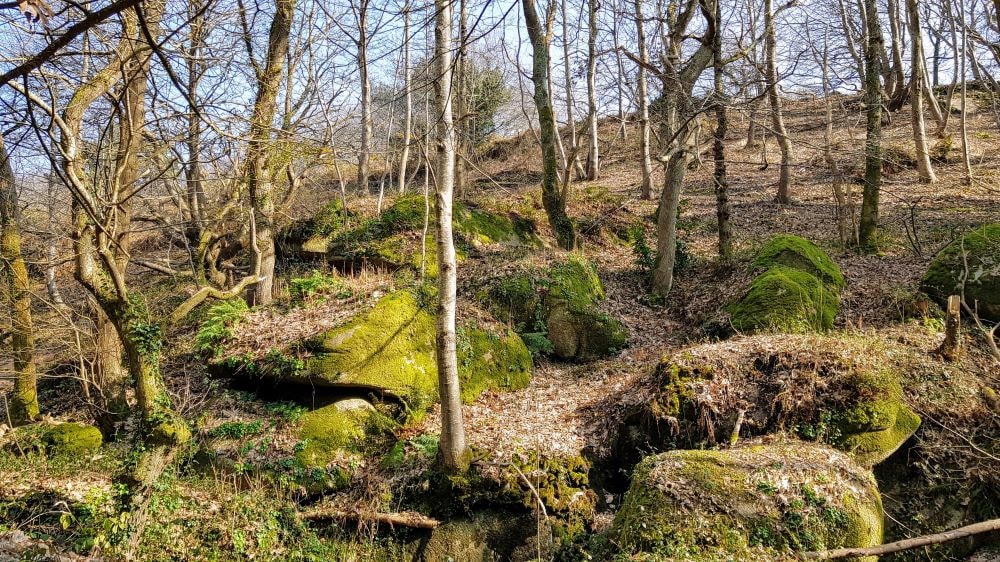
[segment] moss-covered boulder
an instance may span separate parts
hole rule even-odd
[[[650,553],[657,559],[737,560],[779,559],[794,551],[810,551],[844,547],[871,547],[882,543],[883,517],[881,500],[874,476],[842,453],[821,445],[794,441],[782,441],[723,450],[676,450],[645,458],[635,469],[631,484],[611,529],[612,540],[625,554]]]
[[[93,426],[74,422],[67,422],[54,425],[44,431],[41,439],[47,452],[51,454],[82,454],[92,452],[100,448],[103,442],[103,437],[99,429]]]
[[[839,267],[828,255],[808,240],[792,235],[779,235],[766,242],[753,261],[753,267],[764,270],[752,282],[745,295],[727,307],[732,327],[741,332],[775,331],[795,333],[813,331],[825,331],[831,329],[840,306],[839,294],[845,283]]]
[[[921,289],[944,306],[949,296],[963,293],[970,306],[976,307],[983,318],[1000,322],[1000,222],[978,227],[966,233],[948,246],[935,257],[921,282]]]
[[[640,383],[642,400],[635,401],[633,390],[626,395],[625,416],[616,438],[613,454],[623,462],[637,462],[637,451],[661,451],[679,448],[699,448],[727,442],[740,418],[740,438],[761,437],[790,431],[802,439],[821,442],[845,451],[861,466],[872,466],[885,460],[911,437],[922,421],[905,403],[899,373],[891,368],[892,360],[871,349],[865,341],[850,338],[784,335],[761,337],[733,342],[721,349],[712,344],[692,347],[662,360],[648,378]]]
[[[322,208],[314,217],[293,223],[279,235],[279,249],[283,258],[325,259],[334,262],[361,262],[397,268],[403,267],[420,268],[423,231],[427,209],[425,199],[419,195],[407,195],[399,198],[378,216],[370,219],[356,219],[348,224],[349,215],[344,212],[338,200]],[[453,213],[454,230],[459,248],[460,257],[474,248],[492,245],[526,246],[537,247],[541,245],[532,222],[514,214],[496,213],[456,201]],[[431,227],[428,232],[427,245],[426,273],[431,276],[436,275],[433,227],[433,209],[430,210]]]
[[[830,417],[833,444],[849,453],[861,466],[872,466],[885,460],[913,435],[921,423],[921,418],[903,402],[902,390],[898,378],[888,371],[859,371],[845,378],[839,385],[850,397],[841,407],[831,412]]]
[[[431,298],[406,289],[383,296],[374,307],[339,326],[300,342],[292,342],[285,353],[273,353],[263,358],[224,357],[217,360],[212,370],[223,375],[246,378],[259,378],[282,384],[335,388],[345,391],[375,392],[400,401],[412,415],[419,417],[438,397],[435,351],[435,318],[431,310]],[[457,348],[463,401],[472,402],[485,390],[508,391],[526,387],[530,381],[532,365],[530,353],[521,338],[507,327],[484,320],[459,326]]]
[[[598,304],[605,299],[604,289],[593,264],[577,254],[542,270],[526,270],[494,280],[477,296],[498,319],[509,322],[534,348],[536,352],[550,352],[560,358],[582,361],[614,354],[627,345],[628,331],[620,321],[599,311]]]
[[[363,452],[373,439],[389,435],[396,424],[392,419],[376,409],[370,402],[362,399],[345,399],[304,414],[299,420],[299,430],[300,444],[297,448],[296,457],[302,466],[309,468],[325,468],[338,459],[357,453]]]
[[[775,266],[784,266],[809,273],[821,280],[824,284],[839,288],[845,286],[845,280],[839,266],[821,249],[809,240],[793,235],[786,234],[773,237],[760,248],[753,262],[754,267],[762,269],[769,269]]]

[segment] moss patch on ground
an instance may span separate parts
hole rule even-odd
[[[1000,222],[978,227],[966,233],[939,253],[932,262],[921,282],[921,289],[944,307],[949,296],[964,294],[965,300],[972,307],[978,308],[979,314],[985,318],[1000,322]]]
[[[756,559],[762,557],[778,558],[792,551],[806,551],[845,547],[866,547],[881,544],[883,527],[881,499],[873,476],[839,452],[820,445],[791,441],[746,446],[722,451],[680,450],[648,457],[636,467],[631,484],[611,530],[612,539],[627,556],[642,552],[670,559]]]

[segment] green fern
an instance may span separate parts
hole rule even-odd
[[[245,301],[239,297],[219,302],[208,310],[206,319],[199,328],[195,338],[195,350],[202,353],[210,353],[217,356],[221,350],[220,344],[232,337],[234,328],[249,310]]]

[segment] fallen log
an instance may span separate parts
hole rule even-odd
[[[394,526],[401,526],[422,529],[433,529],[439,526],[441,522],[417,512],[384,513],[360,510],[347,510],[325,507],[320,507],[307,510],[302,513],[302,518],[309,521],[322,520],[331,520],[361,522],[374,522]]]
[[[1000,531],[1000,519],[994,519],[939,533],[906,539],[873,547],[861,548],[844,548],[824,551],[808,552],[801,555],[803,559],[816,560],[814,559],[824,560],[854,557],[879,556],[952,541],[987,532]]]

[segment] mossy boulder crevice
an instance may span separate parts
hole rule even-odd
[[[902,446],[917,430],[922,420],[905,403],[899,374],[888,367],[876,369],[866,365],[851,363],[856,351],[849,340],[832,337],[831,341],[816,342],[817,347],[838,346],[837,354],[801,355],[794,352],[763,351],[751,345],[746,351],[737,346],[723,364],[696,356],[709,346],[696,347],[663,359],[649,377],[641,383],[643,400],[628,402],[610,452],[620,465],[629,466],[638,461],[636,452],[711,447],[729,438],[742,411],[741,438],[753,438],[789,432],[805,440],[821,442],[845,451],[864,467],[879,464]],[[802,343],[792,340],[792,347]]]
[[[881,544],[883,529],[882,503],[874,477],[842,453],[821,445],[792,441],[744,446],[727,450],[676,450],[645,458],[637,467],[611,531],[612,539],[625,554],[647,553],[667,559],[774,559],[795,551],[810,551],[846,547],[868,547]]]
[[[74,422],[67,422],[54,425],[46,429],[42,434],[41,439],[46,451],[50,454],[81,454],[93,452],[100,448],[103,443],[103,437],[99,429],[90,425]]]
[[[530,514],[493,509],[477,511],[469,515],[450,519],[432,531],[419,533],[407,545],[405,549],[408,559],[414,562],[436,562],[441,561],[464,562],[491,562],[495,560],[526,560],[536,555],[534,540],[536,533],[536,522]]]
[[[527,270],[495,280],[479,293],[478,297],[497,318],[508,322],[531,343],[536,352],[551,353],[559,358],[583,361],[615,354],[627,345],[628,331],[620,321],[598,310],[598,306],[606,297],[595,267],[582,256],[572,255],[565,260],[540,270]]]
[[[754,268],[764,270],[753,281],[743,297],[727,306],[732,327],[742,332],[774,331],[792,333],[831,330],[840,306],[840,292],[846,283],[838,265],[824,252],[810,241],[794,235],[779,235],[767,242],[758,253],[752,264]]]
[[[288,386],[322,387],[348,393],[373,393],[401,402],[410,415],[418,418],[438,398],[437,369],[435,354],[435,319],[426,295],[407,290],[400,290],[384,296],[371,308],[339,326],[302,341],[292,342],[285,353],[273,353],[262,359],[232,357],[222,359],[215,364],[214,370],[233,377],[257,378]],[[526,387],[530,381],[532,367],[530,353],[517,335],[504,326],[483,322],[460,326],[458,330],[458,356],[463,401],[472,402],[485,390],[508,391]]]
[[[925,292],[944,307],[950,295],[964,295],[966,302],[977,311],[983,318],[1000,322],[1000,222],[978,227],[966,233],[950,244],[935,257],[921,281],[921,290]]]

